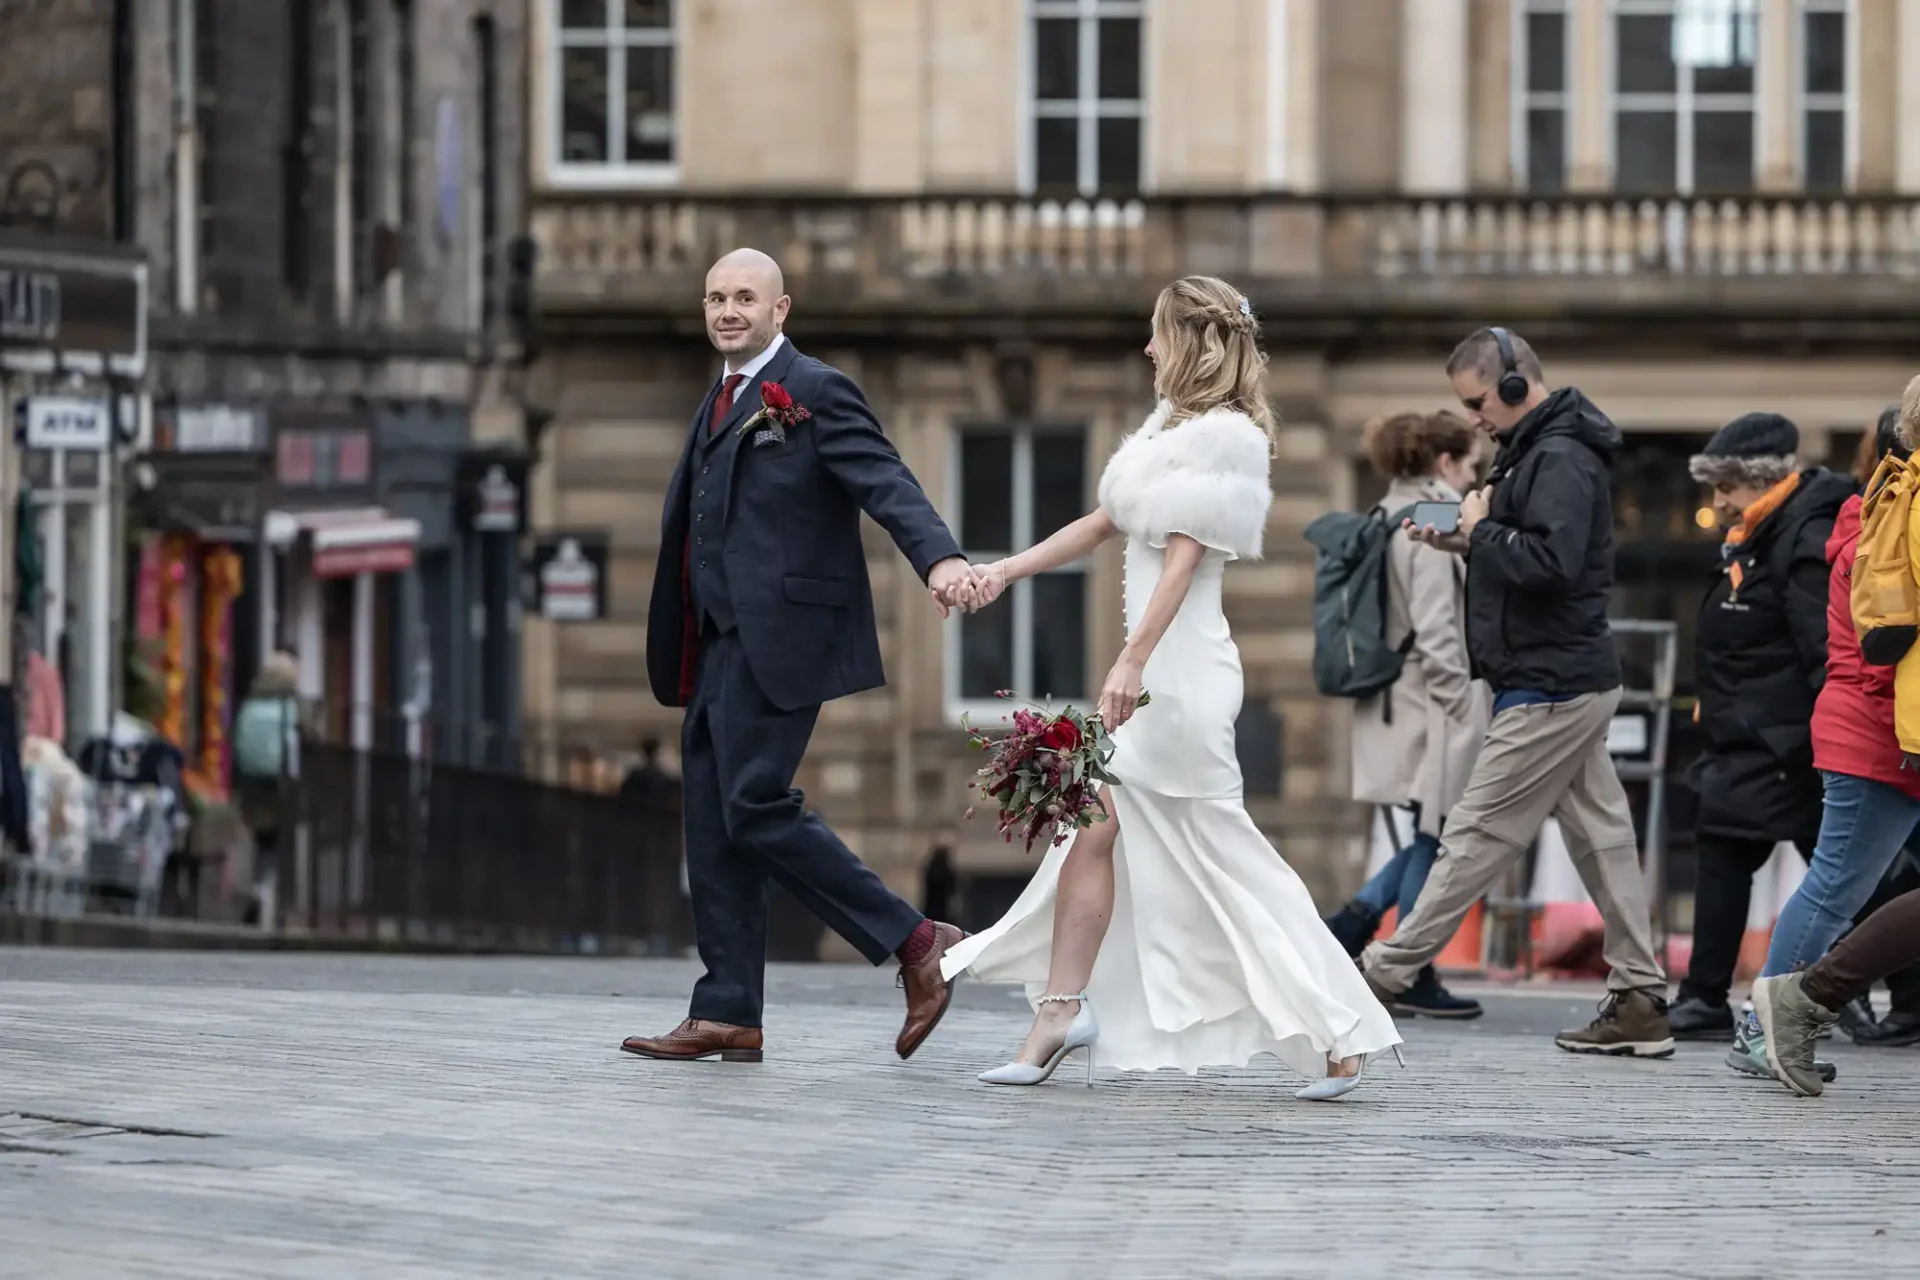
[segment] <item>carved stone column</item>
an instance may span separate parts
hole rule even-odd
[[[1468,76],[1471,56],[1468,0],[1406,0],[1403,11],[1402,187],[1411,194],[1440,194],[1464,192],[1468,179],[1469,93]]]
[[[1567,176],[1567,189],[1577,192],[1596,192],[1610,189],[1613,179],[1608,160],[1612,127],[1611,86],[1608,80],[1611,41],[1608,0],[1573,0],[1570,9],[1570,151]]]

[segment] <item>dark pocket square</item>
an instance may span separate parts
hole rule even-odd
[[[784,430],[776,425],[763,426],[755,432],[750,441],[750,446],[755,448],[764,447],[768,445],[784,443],[786,438]]]

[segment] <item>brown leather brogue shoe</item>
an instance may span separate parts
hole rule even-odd
[[[907,1011],[905,1021],[896,1042],[896,1051],[901,1059],[909,1058],[935,1029],[950,1004],[952,984],[941,974],[941,961],[948,949],[966,936],[962,930],[950,924],[935,922],[935,939],[929,951],[916,965],[902,965],[900,972],[906,995]]]
[[[763,1038],[761,1029],[687,1018],[672,1031],[661,1037],[629,1037],[621,1045],[622,1051],[654,1059],[690,1061],[718,1057],[721,1061],[755,1063],[762,1061]]]

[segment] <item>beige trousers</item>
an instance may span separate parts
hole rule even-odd
[[[1610,990],[1664,988],[1667,981],[1654,951],[1650,917],[1628,802],[1604,740],[1622,691],[1616,689],[1563,701],[1507,708],[1492,720],[1462,799],[1447,816],[1440,853],[1413,910],[1388,939],[1372,943],[1362,956],[1368,977],[1389,991],[1402,992],[1450,940],[1473,903],[1489,892],[1550,815],[1558,819],[1574,866],[1603,917]]]

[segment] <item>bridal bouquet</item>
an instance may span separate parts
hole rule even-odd
[[[1042,836],[1050,834],[1053,846],[1062,843],[1071,833],[1107,815],[1096,786],[1120,786],[1107,767],[1115,748],[1099,714],[1082,714],[1069,705],[1056,715],[1031,704],[1012,713],[1012,731],[996,738],[963,721],[973,747],[989,754],[988,763],[977,771],[977,781],[970,784],[998,805],[997,830],[1009,844],[1019,833],[1029,851]],[[1137,705],[1146,706],[1150,697],[1143,691]],[[1016,695],[1003,690],[995,696],[1010,699]]]

